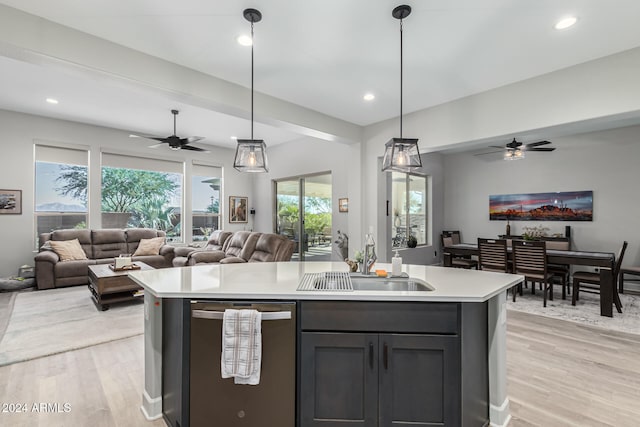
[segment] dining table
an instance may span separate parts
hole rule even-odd
[[[577,251],[573,250],[558,250],[546,249],[547,262],[550,264],[556,264],[590,266],[597,268],[600,274],[600,312],[601,316],[613,317],[613,305],[615,305],[618,312],[622,314],[622,307],[614,280],[613,274],[615,263],[615,254],[610,252]],[[479,250],[476,243],[459,243],[443,247],[443,263],[445,267],[451,267],[453,256],[468,256],[479,255]],[[511,256],[511,247],[508,247],[509,256]]]

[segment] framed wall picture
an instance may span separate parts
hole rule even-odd
[[[22,214],[22,190],[12,190],[0,189],[0,214]]]
[[[229,223],[247,223],[247,215],[248,197],[230,196],[229,199]]]
[[[339,201],[338,206],[339,204],[339,212],[348,212],[348,198],[340,198]]]
[[[489,195],[489,220],[548,221],[593,221],[593,191],[583,191],[557,192],[495,195]]]

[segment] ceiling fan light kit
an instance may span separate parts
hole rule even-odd
[[[525,152],[519,149],[510,149],[504,152],[504,160],[518,160],[526,158],[525,157]]]
[[[411,12],[411,7],[407,5],[400,5],[393,9],[392,16],[400,21],[400,138],[393,138],[386,143],[383,159],[382,171],[390,171],[409,172],[422,167],[417,138],[403,138],[403,129],[402,125],[403,115],[403,21]]]
[[[252,173],[263,172],[268,172],[268,167],[266,151],[266,145],[264,141],[254,139],[254,57],[253,53],[254,45],[253,41],[254,37],[254,23],[258,22],[262,19],[262,15],[258,10],[249,8],[243,11],[244,18],[251,23],[251,118],[251,139],[238,139],[234,163],[234,168],[241,172],[248,172]]]

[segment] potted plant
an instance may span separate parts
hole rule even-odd
[[[410,235],[407,240],[407,247],[411,248],[415,248],[417,245],[417,239],[415,236],[411,235]]]

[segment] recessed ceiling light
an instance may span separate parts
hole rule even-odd
[[[237,42],[243,46],[251,46],[252,44],[252,40],[250,36],[244,35],[242,35],[237,38]]]
[[[569,17],[564,18],[557,22],[554,27],[555,29],[560,30],[568,28],[572,26],[577,22],[577,18],[573,16],[569,16]]]
[[[363,98],[365,101],[371,101],[375,99],[375,95],[371,93],[368,93],[364,95]]]
[[[231,136],[230,139],[237,140],[237,136]]]
[[[56,99],[52,98],[46,98],[46,102],[50,104],[57,104],[60,102]]]

